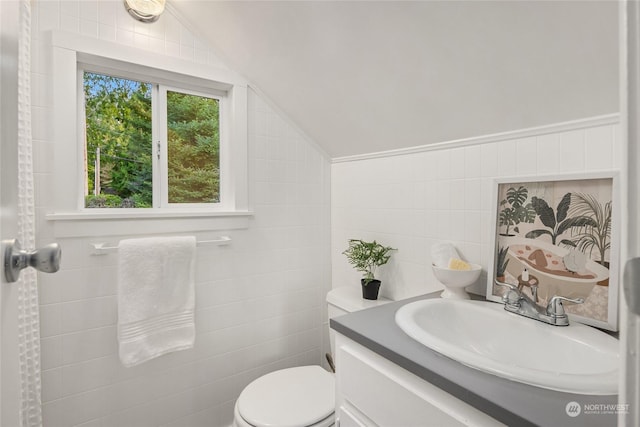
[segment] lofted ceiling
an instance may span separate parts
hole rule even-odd
[[[172,0],[173,8],[206,40],[231,68],[243,75],[332,157],[338,157],[404,148],[549,124],[618,112],[618,1],[382,1],[303,1],[293,2]]]

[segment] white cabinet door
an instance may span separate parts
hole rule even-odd
[[[490,426],[503,426],[503,424],[439,388],[425,381],[406,370],[349,339],[337,334],[336,341],[337,352],[336,385],[337,389],[336,402],[338,416],[341,408],[355,408],[356,419],[370,420],[376,425],[382,427],[431,427]]]
[[[339,422],[339,427],[373,427],[371,424],[363,421],[356,415],[351,411],[344,406],[340,406],[339,410],[336,412],[338,416]]]

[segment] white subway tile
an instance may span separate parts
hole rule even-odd
[[[497,143],[497,169],[493,175],[494,176],[515,176],[517,173],[517,140],[505,140]]]
[[[180,57],[180,44],[172,41],[166,40],[165,43],[165,54],[171,57]]]
[[[615,137],[613,126],[608,126],[604,127],[596,127],[585,130],[585,166],[587,170],[592,170],[611,169],[613,165],[614,135]]]
[[[128,45],[130,46],[134,44],[133,32],[120,28],[118,28],[116,34],[116,41],[121,44]]]
[[[626,144],[623,143],[624,133],[621,129],[619,124],[613,126],[614,139],[613,160],[612,158],[613,167],[617,169],[621,169],[626,167],[626,163],[628,156],[626,150]]]
[[[119,2],[107,1],[98,1],[98,23],[108,26],[115,27],[117,26],[117,22],[116,15],[117,17],[116,8],[120,8]]]
[[[135,32],[133,34],[133,45],[137,48],[147,50],[151,49],[150,48],[150,38],[148,35]]]
[[[59,9],[61,15],[65,15],[76,18],[79,18],[80,16],[79,2],[76,0],[72,1],[68,0],[63,0],[59,2]]]
[[[183,26],[181,26],[180,37],[180,41],[181,45],[186,46],[188,46],[194,48],[195,46],[195,41],[193,33],[190,30]]]
[[[45,338],[58,335],[62,332],[62,308],[60,304],[49,304],[40,306],[40,333],[42,338]]]
[[[425,230],[424,235],[428,238],[435,238],[438,234],[438,216],[435,210],[429,210],[424,212],[424,218]]]
[[[536,173],[537,169],[537,143],[535,137],[530,137],[528,138],[517,140],[516,153],[517,157],[516,161],[517,173],[519,175],[531,175]]]
[[[558,134],[550,134],[537,137],[537,168],[538,173],[543,174],[547,173],[552,174],[558,172],[559,166],[560,139]]]
[[[87,421],[77,425],[76,427],[103,427],[102,425],[102,421],[99,419],[92,419],[94,420]]]
[[[450,209],[455,211],[456,210],[463,210],[465,207],[465,179],[456,179],[451,181],[450,182],[449,192],[450,194]]]
[[[495,172],[499,170],[498,157],[498,153],[497,144],[493,143],[490,143],[481,145],[481,173],[483,177],[497,176]]]
[[[461,147],[462,148],[455,148],[451,150],[446,150],[451,152],[449,157],[450,161],[450,178],[455,180],[464,178],[465,176],[466,159],[465,156],[465,148]]]
[[[469,146],[464,148],[464,157],[465,171],[464,178],[479,178],[481,175],[481,146]]]
[[[451,212],[449,211],[440,210],[436,212],[437,227],[437,231],[435,237],[442,240],[452,240],[452,227]]]
[[[59,3],[56,1],[46,1],[44,2],[38,2],[36,7],[37,13],[38,30],[42,33],[47,31],[60,29],[60,12]]]
[[[103,297],[101,298],[89,299],[61,304],[62,312],[62,332],[66,333],[80,331],[84,329],[115,325],[117,321],[117,308],[116,297]]]
[[[83,36],[95,38],[98,38],[98,25],[96,21],[92,20],[80,19],[80,32]]]
[[[153,401],[144,405],[140,405],[120,411],[112,411],[101,419],[101,427],[121,427],[125,426],[148,427],[156,427],[158,422],[162,422],[156,416],[159,405],[157,401]]]
[[[439,180],[447,180],[452,178],[451,173],[451,154],[450,150],[439,150],[434,153],[435,157],[436,164],[437,178]]]
[[[69,421],[70,413],[69,415],[69,410],[64,400],[55,400],[47,402],[43,402],[42,409],[43,425],[52,426],[67,426],[71,425]]]
[[[480,244],[481,242],[482,228],[481,215],[480,211],[466,211],[465,214],[464,237],[464,241],[471,243]],[[478,260],[473,262],[478,262],[479,258]],[[468,260],[471,258],[467,258]]]
[[[54,277],[55,275],[48,274],[42,273],[38,273],[38,288],[39,304],[51,304],[61,302],[61,291],[60,286],[57,282],[49,280],[49,277]]]
[[[137,34],[149,36],[152,28],[156,27],[156,25],[150,25],[147,23],[140,22],[136,20],[135,22],[134,20],[134,27],[133,31]]]
[[[44,403],[61,398],[63,396],[62,381],[62,368],[57,368],[55,369],[44,370],[41,372],[42,394],[42,402]]]
[[[435,183],[436,189],[436,201],[435,208],[439,210],[447,210],[451,209],[451,181],[447,180],[448,181],[438,181]]]
[[[424,172],[424,178],[427,182],[431,181],[435,181],[438,177],[437,160],[436,151],[425,152],[421,159],[422,165]]]
[[[426,189],[427,185],[424,181],[420,181],[412,184],[411,186],[413,191],[412,196],[412,202],[411,209],[422,210],[426,209],[427,205],[427,191]]]
[[[473,179],[466,179],[464,182],[464,209],[469,210],[480,210],[482,206],[482,180],[479,178],[475,178]]]
[[[193,61],[195,57],[195,51],[193,47],[192,46],[184,45],[180,45],[180,58],[186,60]]]
[[[465,211],[449,211],[450,221],[450,231],[448,234],[448,239],[455,241],[465,241]]]
[[[114,41],[116,41],[117,33],[117,28],[114,26],[104,24],[100,24],[98,28],[98,36],[100,39],[113,42]]]
[[[585,134],[584,130],[578,130],[560,134],[559,172],[574,172],[583,171],[585,167]]]
[[[92,390],[98,388],[107,386],[116,380],[117,365],[115,364],[120,362],[115,357],[104,357],[68,365],[61,368],[62,386],[62,392],[63,396],[69,396]]]
[[[44,370],[59,367],[63,365],[63,345],[61,336],[55,336],[53,337],[41,339],[41,368]]]
[[[116,15],[116,25],[118,29],[124,31],[133,32],[135,28],[135,19],[128,13],[124,7],[116,7],[115,11]]]
[[[109,355],[117,352],[117,347],[116,330],[115,326],[94,329],[89,329],[77,333],[62,335],[63,363],[68,364],[78,362]]]
[[[94,0],[83,0],[79,2],[80,8],[80,12],[79,17],[83,20],[93,21],[95,23],[98,19],[98,1]]]

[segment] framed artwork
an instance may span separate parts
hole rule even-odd
[[[586,174],[523,178],[501,178],[495,180],[493,199],[493,230],[491,237],[492,256],[487,283],[487,299],[500,302],[506,287],[494,285],[496,280],[513,284],[537,302],[544,308],[551,297],[559,295],[574,299],[583,298],[583,304],[564,303],[564,307],[571,320],[609,330],[616,331],[618,327],[619,251],[620,245],[619,228],[620,208],[617,172],[603,172]]]

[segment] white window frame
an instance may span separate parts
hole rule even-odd
[[[47,213],[46,219],[54,222],[54,235],[59,236],[94,236],[98,227],[101,235],[118,234],[137,234],[242,228],[248,227],[248,217],[252,215],[248,198],[247,82],[230,71],[149,52],[97,39],[83,38],[61,31],[54,31],[50,33],[52,70],[52,123],[55,148],[54,171],[55,190],[53,212]],[[207,95],[219,95],[222,103],[221,127],[226,129],[224,143],[221,136],[221,189],[221,204],[160,206],[152,208],[108,209],[84,208],[84,141],[82,137],[84,130],[84,118],[82,78],[77,77],[84,70],[170,86],[181,92],[190,90]],[[101,221],[97,227],[94,221]]]
[[[226,200],[232,190],[227,184],[227,175],[232,172],[227,170],[229,145],[226,112],[228,104],[225,96],[210,91],[206,92],[188,89],[187,88],[167,85],[159,85],[157,98],[158,102],[158,123],[152,124],[158,133],[158,138],[154,139],[155,146],[160,148],[160,158],[156,164],[158,172],[154,172],[154,195],[159,194],[158,207],[175,209],[184,208],[199,208],[208,207],[216,209],[220,207],[224,209]],[[219,125],[220,151],[219,156],[220,162],[219,169],[220,173],[219,180],[219,186],[220,202],[207,204],[170,203],[168,199],[168,164],[167,99],[167,91],[176,92],[184,94],[219,100]],[[159,186],[156,194],[156,181]]]

